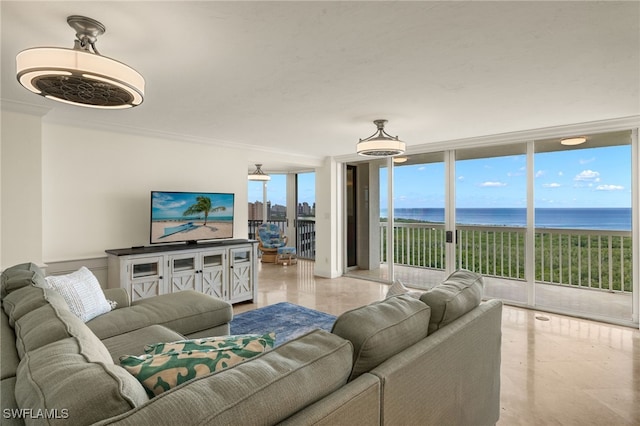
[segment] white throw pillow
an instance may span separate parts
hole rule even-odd
[[[390,286],[386,295],[386,298],[399,295],[406,294],[414,298],[419,299],[425,291],[411,290],[407,288],[401,281],[397,280]]]
[[[48,285],[62,295],[69,307],[70,311],[82,320],[86,322],[98,316],[108,312],[112,309],[103,292],[97,279],[90,270],[83,266],[79,270],[67,275],[51,276],[47,276],[45,279]]]

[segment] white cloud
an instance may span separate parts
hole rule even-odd
[[[542,170],[540,170],[535,173],[535,178],[538,178],[544,176],[546,172]]]
[[[603,191],[617,191],[622,190],[625,188],[623,186],[617,185],[600,185],[596,187],[596,190]]]
[[[417,169],[418,171],[422,171],[426,169],[426,166],[422,166]]]
[[[558,176],[562,176],[565,174],[561,171],[559,171],[558,174]]]
[[[589,170],[584,170],[577,175],[575,176],[574,180],[577,181],[585,181],[600,182],[600,177],[599,179],[600,174],[599,172],[588,169]]]
[[[555,182],[553,183],[545,184],[541,185],[546,188],[556,188],[561,186],[561,184],[559,183],[555,183]]]
[[[496,182],[488,181],[480,184],[481,187],[502,187],[507,186],[507,184],[502,182]]]
[[[465,177],[461,175],[461,176],[458,177],[459,182],[460,181],[462,181],[466,178]]]
[[[593,162],[596,160],[594,156],[593,158],[589,159],[581,159],[579,160],[579,164],[583,165],[586,164]]]

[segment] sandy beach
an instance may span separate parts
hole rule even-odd
[[[187,222],[171,221],[157,221],[152,222],[151,236],[151,240],[158,243],[182,241],[201,240],[224,238],[231,238],[233,235],[233,224],[230,222],[218,222],[209,220],[206,226],[203,226],[204,221],[191,221],[196,228],[175,233],[162,238],[165,227],[175,227]]]

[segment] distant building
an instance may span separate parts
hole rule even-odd
[[[277,204],[271,205],[271,201],[267,201],[267,220],[282,220],[286,219],[286,206]],[[248,203],[248,220],[263,220],[263,202],[258,201]],[[315,210],[316,208],[315,201],[312,206],[305,202],[297,204],[297,217],[315,217]]]
[[[269,207],[269,219],[285,219],[286,217],[286,206],[275,204],[275,205]]]
[[[307,202],[303,202],[298,204],[298,210],[297,208],[298,217],[314,217],[315,215],[315,201],[311,207]]]
[[[248,219],[251,220],[263,220],[263,203],[258,201],[254,202],[255,203],[249,202],[248,205]]]

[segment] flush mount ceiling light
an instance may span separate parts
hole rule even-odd
[[[248,175],[248,180],[255,181],[269,181],[271,177],[267,174],[266,174],[261,170],[262,164],[256,164],[256,170]]]
[[[399,140],[397,136],[393,137],[388,134],[384,131],[384,127],[388,120],[380,119],[372,121],[377,127],[377,131],[371,136],[365,139],[360,139],[357,145],[357,153],[362,156],[383,157],[394,156],[399,155],[405,152],[405,143]]]
[[[20,52],[16,58],[17,78],[21,85],[32,92],[50,99],[79,106],[107,109],[119,109],[137,106],[143,102],[145,80],[137,71],[116,60],[100,55],[95,46],[97,37],[105,33],[106,29],[101,23],[90,18],[75,15],[67,17],[67,23],[77,32],[74,49],[46,47],[31,48]]]
[[[397,164],[404,163],[408,161],[408,157],[394,157],[393,160],[393,162]]]
[[[586,142],[587,138],[585,137],[573,137],[569,138],[566,138],[562,139],[560,143],[563,145],[571,146],[576,145],[582,144],[582,143]]]

